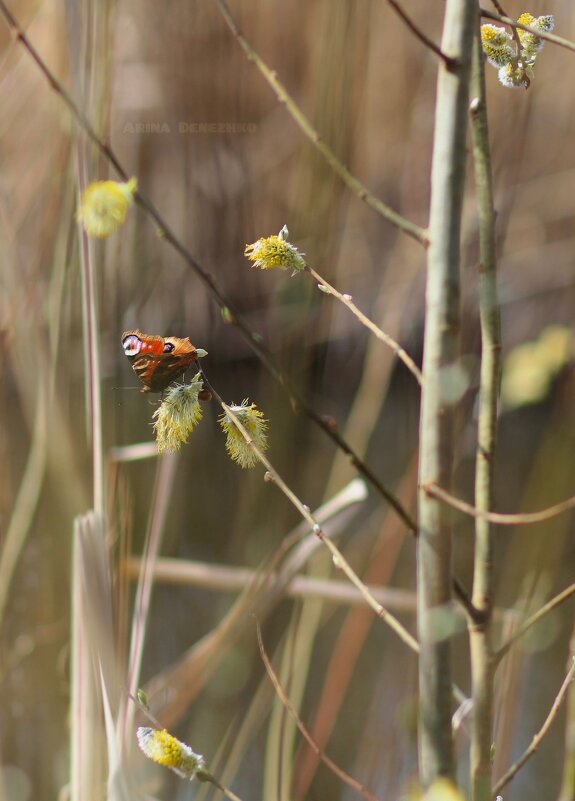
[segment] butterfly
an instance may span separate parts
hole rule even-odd
[[[123,332],[122,343],[124,351],[131,363],[134,371],[143,383],[142,392],[161,392],[187,370],[198,358],[199,354],[188,338],[164,337],[157,335],[148,335],[136,330]]]

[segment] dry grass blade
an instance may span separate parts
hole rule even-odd
[[[286,587],[321,545],[317,538],[309,536],[310,532],[307,524],[300,524],[284,541],[272,558],[266,561],[256,581],[248,587],[216,627],[210,633],[184,653],[177,663],[164,670],[148,683],[145,689],[156,714],[166,726],[172,725],[184,712],[241,633],[245,631],[250,623],[249,614],[254,612],[260,620],[266,618],[273,610],[283,596]],[[337,537],[347,526],[366,496],[365,484],[359,480],[354,480],[329,502],[316,511],[317,519],[321,521],[328,536]],[[269,574],[277,568],[276,576],[273,582],[269,582]],[[288,554],[287,552],[295,543],[300,543]]]
[[[177,457],[169,455],[161,458],[158,464],[156,483],[151,503],[150,518],[135,598],[130,640],[130,652],[128,662],[128,694],[135,696],[140,683],[141,667],[154,579],[154,566],[160,550],[164,527],[169,508],[177,461]],[[122,739],[130,738],[134,725],[134,707],[127,700],[123,716],[122,731]]]
[[[2,546],[0,557],[0,625],[3,620],[15,569],[24,546],[37,508],[45,473],[47,454],[47,416],[45,382],[40,382],[37,389],[35,421],[29,455]]]

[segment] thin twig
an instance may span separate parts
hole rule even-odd
[[[297,711],[284,690],[267,655],[263,642],[259,622],[256,617],[255,623],[259,650],[261,658],[267,673],[282,704],[291,716],[302,735],[319,759],[339,778],[350,787],[358,792],[369,801],[376,801],[375,796],[362,784],[341,768],[321,750],[298,715]]]
[[[493,523],[504,525],[527,525],[539,523],[553,518],[565,512],[575,508],[575,495],[555,505],[539,511],[530,513],[506,514],[481,510],[466,502],[456,497],[446,490],[433,482],[421,485],[421,489],[428,494],[442,501],[448,505],[474,518],[481,518]]]
[[[509,783],[528,760],[535,753],[554,722],[571,683],[575,678],[575,658],[571,657],[572,664],[554,701],[547,717],[541,729],[534,735],[530,744],[524,753],[509,769],[499,780],[495,785],[493,789],[494,795],[498,793]]]
[[[525,620],[509,638],[497,651],[492,658],[496,667],[502,659],[518,639],[522,637],[528,630],[545,616],[566,601],[575,596],[575,583],[569,586],[541,607],[535,613]]]
[[[418,526],[396,497],[386,488],[375,474],[360,458],[334,427],[322,417],[292,385],[257,333],[251,330],[231,301],[222,293],[213,277],[191,254],[175,235],[153,204],[139,189],[134,195],[135,201],[156,223],[160,236],[174,248],[205,285],[220,307],[228,312],[227,319],[239,330],[262,363],[271,374],[289,394],[293,403],[337,445],[349,458],[351,463],[358,471],[394,509],[410,531],[416,533]],[[31,43],[5,4],[4,0],[0,0],[0,12],[5,18],[14,36],[27,51],[42,72],[52,89],[59,95],[79,126],[125,182],[129,179],[128,174],[109,145],[99,137],[89,120],[54,76]]]
[[[540,39],[547,41],[575,52],[575,42],[553,34],[538,30],[527,25],[522,24],[506,16],[500,15],[483,8],[480,9],[481,16],[490,19],[501,22],[515,29],[520,29],[532,34]]]
[[[266,469],[269,477],[283,493],[310,526],[314,535],[318,537],[331,553],[335,567],[339,568],[359,591],[366,602],[372,609],[399,637],[415,653],[419,653],[419,645],[417,641],[398,620],[375,599],[365,584],[357,575],[336,545],[325,535],[319,523],[311,512],[309,507],[302,502],[282,478],[266,456],[255,444],[252,438],[237,416],[216,391],[207,378],[200,364],[199,367],[205,387],[212,393],[213,397],[244,438],[248,445]]]
[[[396,0],[387,0],[388,3],[402,20],[408,28],[416,37],[420,41],[437,56],[443,61],[448,69],[452,69],[456,65],[457,61],[442,51],[440,47],[427,36],[413,21],[407,14]]]
[[[314,269],[306,265],[305,269],[325,292],[333,296],[349,309],[364,326],[376,336],[376,338],[388,345],[414,376],[421,386],[422,381],[422,373],[408,353],[389,335],[380,328],[362,312],[355,304],[350,295],[341,293],[336,289]]]
[[[246,54],[247,58],[256,66],[276,95],[300,129],[322,156],[332,169],[356,195],[385,219],[424,246],[428,245],[428,238],[425,230],[404,218],[376,197],[344,166],[301,110],[279,79],[276,72],[270,69],[243,35],[225,0],[214,0],[232,33]]]

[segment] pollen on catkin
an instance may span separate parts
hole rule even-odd
[[[167,392],[166,396],[154,413],[154,427],[158,452],[177,452],[188,439],[190,434],[202,418],[203,412],[198,397],[203,388],[200,373],[197,373],[190,384],[177,384],[170,387]]]
[[[517,28],[517,37],[515,38],[505,29],[491,24],[481,25],[481,37],[482,47],[489,63],[498,69],[498,76],[502,85],[508,88],[529,88],[534,75],[533,68],[539,52],[543,46],[543,40],[534,33]],[[519,24],[527,25],[537,31],[544,32],[551,32],[554,27],[554,17],[550,15],[544,15],[537,18],[525,11],[518,19]]]
[[[100,181],[89,184],[82,194],[77,213],[77,217],[88,235],[100,238],[106,238],[117,230],[124,222],[128,208],[132,205],[134,193],[137,187],[137,178],[132,178],[125,183],[113,181]]]
[[[244,255],[257,267],[263,270],[278,269],[290,270],[294,273],[299,272],[305,268],[305,261],[302,254],[288,241],[289,231],[284,225],[279,234],[259,239],[254,243],[246,245]]]
[[[226,436],[226,449],[231,459],[238,463],[243,468],[250,468],[256,465],[259,460],[257,455],[246,440],[243,434],[237,427],[232,418],[225,411],[218,420]],[[238,419],[247,432],[251,440],[260,452],[265,452],[268,446],[266,433],[268,424],[261,411],[257,409],[254,403],[248,405],[248,401],[244,400],[241,405],[230,405],[230,410]]]
[[[515,56],[514,41],[512,37],[504,28],[489,24],[481,25],[481,38],[483,50],[489,62],[492,66],[499,67],[509,63],[511,59]]]
[[[169,733],[166,729],[160,730],[149,727],[138,727],[137,732],[137,738],[139,747],[147,757],[156,763],[169,768],[191,780],[195,777],[199,770],[205,770],[205,761],[203,756],[194,752],[188,745],[182,742]]]

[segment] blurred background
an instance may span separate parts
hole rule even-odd
[[[412,375],[335,300],[319,292],[307,275],[252,270],[243,255],[245,245],[284,226],[311,265],[421,361],[426,257],[423,247],[384,221],[341,183],[302,134],[228,29],[214,1],[202,0],[71,2],[14,0],[10,7],[55,75],[72,94],[182,242],[209,272],[318,412],[329,416],[359,455],[415,516],[419,389]],[[79,162],[90,180],[118,177],[89,144],[31,59],[0,22],[1,171],[0,176],[0,405],[0,535],[12,548],[2,567],[0,759],[11,801],[56,798],[69,778],[70,560],[73,519],[93,507],[92,410],[86,394],[82,276],[76,214]],[[122,567],[126,554],[139,555],[153,515],[162,534],[161,556],[255,569],[299,523],[298,514],[258,468],[244,472],[227,458],[215,403],[179,455],[158,460],[151,446],[139,460],[123,447],[152,442],[151,420],[159,396],[142,395],[121,346],[122,331],[137,327],[149,334],[184,336],[210,353],[202,363],[215,387],[227,401],[254,400],[269,418],[270,460],[301,499],[314,510],[358,475],[325,434],[299,413],[185,263],[158,235],[154,223],[136,206],[121,231],[94,246],[93,263],[98,306],[107,519],[120,662],[127,654],[134,580]],[[505,512],[538,510],[573,494],[575,474],[574,352],[575,262],[575,54],[547,43],[528,91],[505,89],[486,65],[498,233],[504,372],[495,507]],[[234,2],[230,6],[245,34],[344,164],[378,197],[422,228],[427,224],[437,62],[382,0]],[[358,798],[322,765],[302,742],[264,675],[251,619],[223,644],[208,638],[237,598],[237,589],[210,589],[158,581],[153,591],[142,675],[158,716],[221,771],[241,798]],[[364,607],[310,597],[279,601],[263,620],[263,639],[302,718],[331,757],[382,799],[399,799],[417,775],[416,739],[417,665],[414,655]],[[531,631],[501,664],[497,676],[495,776],[523,752],[546,715],[566,672],[574,605],[568,602]],[[519,620],[575,580],[574,516],[566,514],[539,526],[498,528],[495,545],[496,607],[516,612],[497,617],[496,642]],[[355,569],[371,583],[405,591],[397,616],[414,633],[415,549],[410,534],[385,501],[370,488],[366,499],[337,520],[337,540]],[[469,379],[455,442],[456,492],[472,500],[476,429],[474,415],[479,365],[477,220],[470,163],[463,228],[462,361]],[[538,752],[503,794],[506,801],[556,799],[562,780],[567,722],[565,708]],[[181,781],[135,754],[134,770],[151,796],[178,799],[213,797],[201,786]],[[536,1],[529,7],[507,0],[507,13],[554,14],[557,34],[575,40],[572,0]],[[472,568],[472,521],[455,515],[454,569],[468,587]],[[444,3],[406,0],[404,7],[433,40],[440,41]],[[465,692],[470,688],[467,639],[464,629],[454,639],[454,678]],[[200,677],[193,661],[169,688],[184,654],[200,641],[214,649]],[[329,559],[319,552],[301,568],[317,576],[341,578]],[[461,782],[465,786],[469,735],[464,722],[455,739]]]

